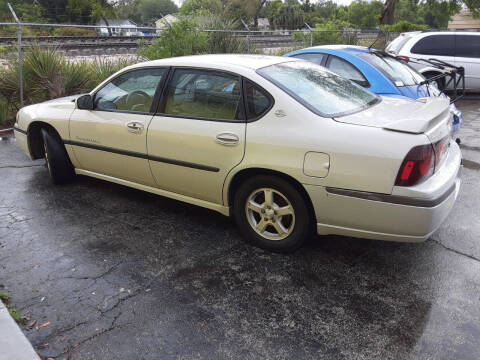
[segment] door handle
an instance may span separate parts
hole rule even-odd
[[[222,145],[231,146],[237,145],[239,141],[239,137],[236,134],[232,133],[225,132],[225,133],[218,134],[216,137],[216,142]]]
[[[144,126],[142,123],[134,121],[133,121],[126,124],[127,129],[129,132],[138,134],[142,132],[144,128]]]

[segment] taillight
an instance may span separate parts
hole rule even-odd
[[[425,180],[433,174],[436,168],[438,168],[443,159],[444,159],[450,145],[450,139],[448,136],[433,144],[417,146],[411,149],[403,161],[396,178],[395,185],[402,186],[413,186]]]
[[[409,57],[405,56],[397,56],[397,59],[399,59],[407,63],[409,62]]]
[[[434,149],[433,149],[432,145],[424,145],[420,146],[417,146],[411,149],[405,158],[401,166],[396,179],[395,185],[402,186],[411,186],[419,183],[432,175],[434,171],[435,161]]]

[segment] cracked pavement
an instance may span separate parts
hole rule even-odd
[[[29,330],[22,325],[24,333],[41,355],[58,359],[372,359],[475,359],[480,352],[480,157],[480,101],[473,98],[458,103],[466,118],[460,133],[465,161],[462,190],[450,217],[431,239],[421,244],[401,244],[330,236],[313,238],[306,247],[291,255],[273,254],[245,245],[231,220],[211,211],[95,179],[80,177],[71,184],[56,187],[51,184],[42,161],[31,162],[16,145],[13,137],[4,137],[0,143],[0,288],[12,295],[11,302],[38,325],[50,322],[50,326]]]

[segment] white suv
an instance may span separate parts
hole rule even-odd
[[[434,58],[457,66],[461,66],[465,68],[465,83],[466,89],[475,90],[480,90],[480,32],[462,31],[426,31],[422,32],[413,32],[403,33],[395,39],[387,46],[386,51],[396,56],[403,56],[407,62],[410,58],[425,59],[430,59]],[[442,71],[430,65],[411,62],[409,63],[427,78],[437,75]],[[445,84],[438,84],[441,86]]]

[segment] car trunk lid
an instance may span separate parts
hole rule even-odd
[[[389,97],[384,97],[378,104],[360,112],[340,117],[335,117],[334,120],[344,123],[382,128],[389,130],[417,134],[425,133],[433,141],[440,137],[445,136],[450,130],[450,121],[451,115],[449,109],[449,100],[445,98],[426,98],[415,100],[402,99]]]

